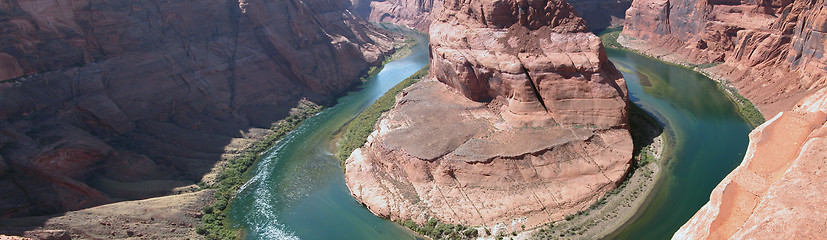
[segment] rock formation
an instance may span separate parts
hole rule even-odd
[[[219,1],[69,1],[11,0],[0,3],[0,99],[0,193],[0,217],[47,214],[83,208],[113,201],[172,193],[200,181],[211,170],[233,138],[257,134],[253,127],[268,128],[272,122],[281,118],[304,97],[322,104],[359,81],[357,76],[368,66],[381,62],[382,55],[392,50],[392,38],[349,12],[350,2],[337,0]]]
[[[742,94],[756,104],[767,119],[781,111],[788,110],[804,97],[827,85],[827,55],[823,54],[827,42],[827,6],[824,0],[788,1],[753,0],[747,1],[702,0],[635,0],[627,13],[626,24],[619,41],[630,47],[673,61],[695,64],[721,63],[703,70],[717,77],[729,80]]]
[[[631,162],[632,143],[627,127],[627,96],[625,82],[620,74],[608,60],[599,39],[588,31],[584,22],[565,1],[504,1],[482,0],[463,1],[447,0],[430,28],[431,77],[412,86],[397,96],[396,106],[381,118],[364,147],[353,152],[346,162],[346,180],[353,196],[377,215],[395,220],[412,219],[420,223],[434,217],[445,222],[465,225],[502,226],[515,230],[522,225],[533,227],[558,219],[586,208],[595,200],[616,186],[627,173]]]
[[[432,9],[441,9],[442,0],[384,0],[380,1],[364,0],[351,0],[354,11],[370,21],[379,22],[384,22],[407,26],[422,32],[428,32],[428,28],[431,23]]]
[[[757,128],[750,135],[750,143],[743,162],[714,189],[708,203],[698,212],[675,234],[674,239],[827,239],[827,231],[823,228],[827,223],[827,213],[824,208],[827,203],[827,184],[824,180],[827,168],[827,87],[804,99],[792,110],[779,113],[773,118]]]

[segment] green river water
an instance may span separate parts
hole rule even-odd
[[[309,119],[265,153],[247,174],[250,179],[239,191],[229,210],[230,223],[244,230],[247,239],[418,239],[416,235],[395,223],[376,217],[352,198],[344,182],[343,172],[338,161],[330,151],[331,137],[339,129],[389,89],[427,64],[428,58],[427,40],[422,37],[410,56],[387,64],[383,70],[364,84],[361,89],[339,99],[338,104]],[[610,58],[622,71],[627,81],[632,101],[657,117],[676,137],[674,150],[665,167],[664,176],[642,211],[622,229],[609,237],[623,239],[667,239],[707,201],[710,192],[719,181],[739,163],[746,149],[749,127],[737,114],[733,106],[722,93],[717,90],[714,82],[697,73],[622,50],[607,49]],[[642,88],[641,81],[647,86]]]
[[[607,238],[612,239],[668,239],[707,202],[712,189],[741,162],[748,144],[749,125],[743,120],[725,94],[719,91],[714,81],[699,73],[683,68],[652,59],[630,51],[606,48],[610,59],[624,75],[630,92],[630,100],[655,116],[674,137],[671,155],[666,157],[663,167],[662,177],[647,202],[630,222]]]

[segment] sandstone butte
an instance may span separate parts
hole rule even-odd
[[[0,218],[51,214],[90,207],[110,202],[159,196],[194,189],[195,183],[208,180],[226,149],[242,149],[249,141],[237,139],[259,136],[274,122],[284,117],[303,97],[318,103],[332,102],[334,97],[359,81],[360,72],[382,61],[382,55],[393,50],[394,36],[351,14],[349,1],[301,1],[287,0],[265,1],[155,1],[143,0],[79,1],[11,0],[0,3],[0,130]]]
[[[799,102],[792,110],[779,113],[773,118],[757,128],[750,135],[750,143],[743,162],[714,189],[708,202],[674,235],[673,239],[821,239],[827,238],[827,210],[823,207],[827,205],[827,157],[827,87]]]
[[[627,12],[625,26],[619,40],[624,45],[670,61],[693,64],[720,64],[702,70],[716,78],[725,79],[738,89],[739,93],[752,101],[768,120],[781,111],[790,110],[797,102],[827,85],[827,56],[824,52],[827,41],[827,6],[824,0],[778,1],[765,0],[747,1],[712,0],[635,0]]]
[[[346,161],[346,182],[353,196],[375,214],[393,220],[413,220],[420,223],[432,218],[452,224],[505,227],[511,230],[538,226],[580,211],[618,185],[629,170],[633,148],[627,122],[628,98],[624,79],[608,60],[599,38],[588,31],[584,21],[575,14],[571,6],[562,0],[539,1],[445,0],[430,26],[431,73],[429,77],[398,94],[395,107],[383,116],[363,147],[354,151]]]

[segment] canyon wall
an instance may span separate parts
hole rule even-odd
[[[363,148],[355,150],[346,161],[346,182],[355,198],[377,215],[395,220],[411,219],[420,223],[432,218],[455,224],[502,227],[511,230],[537,226],[559,219],[584,209],[622,181],[630,166],[633,147],[627,124],[628,98],[624,79],[608,60],[599,38],[588,31],[585,22],[575,14],[571,6],[562,0],[542,1],[447,0],[430,26],[430,76],[400,93],[393,109],[381,117]]]
[[[572,5],[576,11],[579,17],[583,18],[587,22],[588,26],[592,31],[604,29],[609,27],[622,26],[626,15],[626,10],[630,8],[633,0],[569,0],[568,3]]]
[[[827,236],[823,227],[827,222],[827,212],[823,209],[827,202],[827,183],[824,181],[827,167],[827,87],[802,100],[791,110],[779,113],[773,118],[757,128],[750,135],[750,143],[743,162],[714,189],[708,202],[674,235],[673,239],[823,239]]]
[[[624,45],[671,61],[692,64],[707,64],[703,70],[717,78],[725,79],[737,88],[741,94],[757,105],[767,119],[779,112],[791,109],[798,101],[827,85],[827,57],[823,54],[827,41],[827,3],[823,0],[781,1],[757,0],[731,1],[715,0],[635,0],[627,13],[625,27],[618,41]]]
[[[416,30],[427,33],[433,16],[437,15],[434,11],[438,11],[442,9],[442,0],[351,0],[352,4],[352,10],[370,21],[392,23],[407,26]],[[631,6],[632,0],[572,0],[567,2],[574,7],[580,17],[586,21],[590,29],[595,30],[603,29],[608,27],[622,25],[625,15],[625,11]]]
[[[386,22],[406,26],[427,33],[430,25],[434,9],[441,9],[442,0],[384,0],[380,1],[364,0],[351,0],[353,11],[370,21],[377,22]]]
[[[231,139],[261,134],[273,121],[283,118],[303,98],[319,103],[330,103],[335,95],[359,82],[359,74],[369,66],[381,63],[383,54],[393,51],[394,37],[348,12],[351,2],[336,0],[295,1],[216,0],[200,1],[70,1],[13,0],[0,2],[0,114],[0,204],[0,217],[39,215],[84,208],[114,201],[163,195],[190,189],[212,171],[224,152],[238,143]]]

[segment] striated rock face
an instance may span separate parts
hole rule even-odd
[[[740,93],[755,103],[766,117],[770,118],[780,111],[788,110],[804,97],[827,85],[827,58],[824,54],[824,48],[827,44],[827,4],[824,0],[802,1],[734,1],[708,0],[635,0],[627,12],[626,23],[619,41],[630,47],[675,61],[694,64],[723,63],[703,70],[716,76],[730,80]]]
[[[45,214],[88,207],[125,198],[156,196],[198,182],[211,170],[233,138],[257,134],[249,128],[268,128],[271,122],[281,118],[304,97],[322,104],[357,82],[359,73],[368,66],[379,63],[383,54],[392,50],[392,38],[349,12],[350,2],[337,0],[217,1],[65,1],[14,0],[0,2],[0,81],[0,193],[0,217]],[[119,194],[101,189],[135,189],[149,194]]]
[[[626,124],[626,92],[625,83],[620,74],[608,60],[599,38],[588,32],[584,22],[565,1],[491,2],[473,2],[469,4],[447,0],[440,19],[432,24],[430,32],[431,72],[435,78],[451,86],[468,98],[479,101],[501,98],[507,104],[503,114],[507,119],[524,119],[541,120],[547,123],[595,125],[604,127]]]
[[[395,220],[412,219],[420,223],[432,218],[455,224],[491,226],[499,225],[514,230],[541,225],[584,209],[620,182],[629,169],[633,145],[626,126],[627,97],[625,83],[620,74],[607,59],[598,38],[587,31],[585,24],[565,1],[502,1],[474,0],[465,2],[445,0],[443,9],[430,28],[431,77],[412,86],[397,96],[396,106],[381,118],[364,147],[353,152],[346,162],[346,180],[353,196],[377,215]]]
[[[427,32],[431,22],[432,12],[433,9],[441,9],[442,0],[384,0],[380,1],[364,0],[351,0],[354,11],[370,21],[379,22],[387,22],[406,26],[422,32]]]
[[[750,143],[743,162],[714,189],[708,203],[674,235],[673,239],[777,239],[781,236],[788,239],[827,239],[827,231],[823,227],[827,222],[827,213],[823,207],[827,202],[827,185],[824,181],[827,167],[827,87],[800,101],[793,110],[780,113],[750,133]]]

